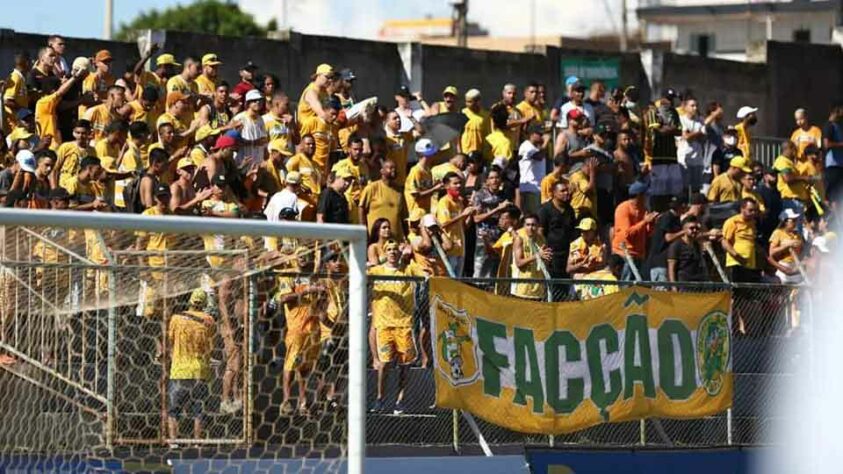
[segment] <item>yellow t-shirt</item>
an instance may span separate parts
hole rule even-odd
[[[29,107],[29,101],[28,90],[26,86],[26,79],[22,73],[15,68],[7,78],[6,85],[3,94],[4,101],[10,99],[14,100],[15,104],[18,109]],[[3,131],[8,134],[15,126],[17,122],[15,112],[12,108],[4,105],[4,114]]]
[[[284,305],[287,325],[287,332],[293,334],[311,333],[319,329],[318,317],[313,310],[318,297],[317,293],[309,293]],[[309,277],[285,277],[278,278],[278,285],[276,293],[276,298],[303,291],[304,287],[311,285],[311,281]]]
[[[740,182],[734,180],[725,173],[722,173],[712,180],[707,196],[708,202],[718,203],[739,201],[741,195],[741,186]]]
[[[235,245],[236,238],[229,236],[219,234],[215,235],[202,235],[205,252],[210,251],[233,250]],[[239,206],[235,203],[212,199],[205,199],[200,206],[203,215],[212,211],[218,213],[232,212],[239,216],[240,211]],[[225,255],[216,254],[207,256],[206,259],[212,268],[219,268],[224,267],[224,264],[231,260]]]
[[[188,81],[179,74],[168,79],[166,86],[166,90],[168,94],[172,92],[180,92],[186,95],[198,94],[198,86],[196,81]]]
[[[430,189],[433,185],[433,176],[430,170],[422,167],[421,164],[416,164],[411,169],[407,177],[404,188],[404,197],[407,204],[408,213],[412,213],[415,208],[419,207],[425,211],[425,213],[430,212],[431,207],[431,195],[424,197],[417,198],[413,196],[414,192]]]
[[[174,380],[209,380],[211,376],[210,358],[214,345],[215,323],[214,318],[209,314],[198,311],[185,311],[181,313],[173,314],[168,325],[168,336],[171,346],[171,361],[169,377]]]
[[[470,108],[466,107],[461,112],[469,118],[464,127],[460,142],[462,153],[467,154],[476,151],[483,151],[484,138],[491,133],[491,125],[489,115],[487,111],[474,112]]]
[[[157,105],[150,110],[149,111],[145,110],[139,101],[137,100],[128,103],[132,109],[131,122],[145,122],[149,128],[150,136],[157,137],[157,121],[161,114],[160,109]]]
[[[796,176],[801,177],[801,175],[793,160],[785,156],[781,155],[774,160],[773,168],[779,173],[777,183],[777,187],[782,199],[797,199],[807,203],[810,198],[807,182],[799,181],[789,183],[785,182],[783,175],[786,173],[792,173]]]
[[[396,166],[396,182],[403,186],[406,180],[407,172],[409,150],[413,142],[413,137],[411,132],[404,132],[393,135],[388,131],[385,138],[386,142],[387,153],[386,158],[395,162]]]
[[[810,145],[815,145],[818,149],[822,149],[822,130],[816,126],[811,126],[806,132],[800,128],[796,128],[793,132],[790,138],[790,141],[797,145],[798,149],[797,157],[800,158],[804,157],[804,150]]]
[[[530,104],[525,100],[524,100],[515,106],[521,113],[525,117],[531,117],[531,119],[527,126],[539,125],[543,125],[543,110]]]
[[[545,296],[545,285],[540,282],[527,282],[523,283],[513,282],[511,285],[511,294],[518,297],[532,299],[543,299]],[[516,265],[514,255],[511,266],[512,278],[517,279],[544,279],[544,274],[540,269],[537,261],[530,262],[523,270]],[[517,230],[517,235],[521,240],[525,258],[530,258],[536,254],[536,250],[544,245],[544,239],[538,234],[532,238],[527,235],[524,228]]]
[[[394,238],[398,241],[403,241],[404,236],[402,220],[406,214],[406,209],[402,194],[399,190],[392,188],[381,180],[377,180],[368,184],[362,191],[360,199],[360,207],[368,208],[368,212],[366,218],[370,233],[371,228],[375,221],[380,218],[386,218],[390,223]]]
[[[59,185],[69,191],[67,187],[67,183],[76,176],[79,170],[82,159],[89,156],[97,156],[96,151],[89,146],[81,150],[75,142],[66,142],[59,146],[57,152],[56,150],[58,161],[63,161],[61,169],[59,171]]]
[[[101,78],[94,74],[90,74],[83,79],[82,88],[82,93],[93,92],[100,101],[104,101],[107,97],[108,88],[115,84],[115,79],[111,74],[107,74]],[[79,105],[78,117],[84,117],[88,108],[84,105]]]
[[[581,170],[576,172],[569,178],[572,186],[571,205],[574,210],[577,218],[581,217],[584,213],[590,213],[593,218],[597,218],[597,209],[596,188],[586,192],[589,182],[589,177]]]
[[[554,173],[550,173],[542,179],[540,184],[541,196],[541,202],[543,203],[548,201],[552,199],[553,188],[556,184],[556,183],[565,180],[561,177],[557,177]]]
[[[35,109],[35,116],[39,131],[39,135],[42,139],[48,136],[52,136],[50,149],[56,151],[62,142],[62,137],[58,126],[57,107],[62,99],[55,93],[43,96],[37,101]]]
[[[577,291],[581,300],[587,300],[619,292],[620,288],[616,285],[606,284],[601,284],[599,285],[574,285]],[[606,268],[586,274],[583,278],[588,280],[611,281],[617,281],[617,278]]]
[[[84,204],[89,203],[98,198],[103,199],[103,189],[92,180],[88,183],[83,183],[79,181],[77,176],[73,176],[72,178],[68,179],[63,186],[70,196],[71,200]]]
[[[213,96],[215,92],[216,86],[216,82],[203,74],[200,74],[195,81],[197,92],[200,94],[208,96]]]
[[[495,130],[485,137],[484,156],[488,164],[497,158],[501,158],[508,163],[512,156],[513,152],[513,145],[510,138],[506,134],[499,130]]]
[[[369,168],[365,161],[361,161],[355,164],[352,159],[349,157],[341,160],[334,164],[331,170],[335,172],[342,169],[348,170],[354,179],[352,183],[346,190],[345,197],[349,204],[349,216],[351,224],[360,224],[358,212],[360,195],[366,184],[364,181],[368,179]]]
[[[415,304],[414,299],[414,283],[407,281],[388,281],[373,279],[371,300],[373,324],[377,329],[396,327],[412,327]],[[371,268],[368,273],[373,276],[414,276],[421,277],[425,276],[424,269],[414,262],[410,262],[407,266],[391,267],[385,263]]]
[[[188,128],[188,125],[180,118],[166,111],[165,113],[161,114],[156,122],[155,130],[157,130],[162,125],[166,123],[172,124],[173,128],[174,128],[173,149],[177,150],[189,142],[189,137],[180,137]]]
[[[816,177],[819,178],[822,177],[822,168],[813,161],[805,157],[795,160],[795,167],[798,173],[802,176]],[[820,179],[817,179],[814,183],[809,186],[806,185],[810,196],[810,187],[812,187],[816,190],[820,197],[820,199],[824,199],[825,195],[824,180]]]
[[[154,72],[146,71],[142,71],[138,78],[137,85],[137,96],[139,97],[142,93],[143,89],[149,86],[155,87],[158,91],[159,97],[157,103],[157,110],[164,110],[166,103],[166,82]]]
[[[740,214],[731,217],[724,222],[723,229],[723,238],[730,241],[736,252],[747,261],[746,268],[755,269],[756,267],[755,245],[756,235],[756,228],[754,223],[747,223]],[[732,256],[727,253],[726,258],[726,266],[728,267],[741,265]]]
[[[785,242],[794,240],[799,242],[799,246],[794,249],[796,254],[798,255],[802,252],[804,243],[802,237],[796,232],[789,232],[781,228],[776,228],[770,236],[770,242],[771,246],[781,246]],[[795,264],[795,260],[790,251],[786,251],[777,261],[780,263]]]
[[[461,220],[447,228],[443,225],[448,221],[453,219],[463,212],[464,208],[461,202],[456,201],[447,194],[437,202],[436,219],[445,235],[452,241],[452,248],[446,252],[448,256],[463,256],[464,234],[465,221]]]
[[[113,121],[121,119],[120,117],[114,114],[113,115],[106,104],[100,104],[87,110],[84,118],[91,122],[93,137],[93,142],[95,143],[105,137],[105,130]]]
[[[596,240],[589,246],[581,236],[570,244],[569,251],[569,258],[575,260],[581,260],[586,257],[591,257],[592,261],[597,262],[602,265],[604,260],[603,248],[600,242]]]
[[[272,112],[268,112],[262,116],[266,133],[270,142],[277,140],[279,140],[281,145],[286,149],[293,151],[293,128],[288,126]]]
[[[751,135],[749,129],[742,123],[740,123],[734,126],[737,134],[737,148],[741,150],[743,156],[750,164],[752,163],[751,150]]]
[[[303,91],[300,97],[297,108],[297,117],[300,128],[300,135],[303,136],[317,131],[319,121],[323,120],[316,115],[309,103],[305,100],[305,96],[308,90],[316,90],[319,101],[324,109],[327,108],[329,98],[327,92],[318,88],[314,83],[310,83]]]
[[[204,161],[207,156],[207,153],[202,146],[197,145],[192,148],[189,154],[189,157],[193,163],[196,167],[200,167]]]
[[[143,150],[130,141],[124,153],[118,170],[120,172],[129,172],[136,171],[148,168],[148,154],[144,158]],[[127,178],[114,181],[114,206],[121,208],[125,208],[125,201],[123,192],[125,188],[133,178]]]
[[[145,250],[150,251],[162,252],[174,248],[174,235],[163,233],[158,233],[136,232],[136,236],[148,236],[147,244]],[[151,267],[164,267],[166,263],[165,259],[163,255],[149,255],[148,262]],[[147,216],[158,216],[167,215],[168,213],[162,212],[156,205],[143,211],[142,215]]]
[[[299,172],[302,178],[301,185],[310,190],[312,195],[318,197],[321,191],[320,182],[321,184],[321,176],[320,171],[316,164],[309,158],[302,153],[298,153],[290,158],[286,164],[287,172]]]
[[[331,278],[326,278],[321,280],[327,290],[327,304],[325,310],[326,319],[332,323],[336,322],[347,307],[347,286],[342,283],[342,281]],[[331,338],[333,328],[323,323],[320,323],[320,342],[324,342]]]

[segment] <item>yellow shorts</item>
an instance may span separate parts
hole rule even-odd
[[[416,359],[417,351],[413,331],[411,327],[390,327],[384,328],[376,329],[376,344],[380,361],[384,363],[391,362],[396,355],[395,361],[399,364],[410,364]]]
[[[285,337],[286,354],[284,364],[284,371],[289,371],[305,369],[305,370],[312,369],[318,358],[320,347],[320,336],[319,332],[310,332],[306,333],[287,333]]]

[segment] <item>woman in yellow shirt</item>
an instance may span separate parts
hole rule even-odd
[[[384,246],[387,241],[393,240],[393,236],[389,220],[385,218],[379,218],[374,222],[369,239],[369,243],[367,253],[368,257],[367,266],[371,267],[382,264],[386,261],[386,255]]]
[[[800,215],[791,209],[785,209],[779,216],[780,222],[779,227],[772,232],[770,239],[769,255],[777,269],[776,276],[784,283],[800,283],[802,279],[795,256],[801,255],[804,244],[804,240],[797,230],[797,226]]]
[[[539,232],[539,220],[537,216],[529,214],[524,219],[524,227],[517,231],[513,244],[512,276],[514,280],[511,287],[511,295],[522,298],[536,300],[541,300],[545,298],[545,284],[538,282],[517,283],[517,279],[529,279],[540,280],[545,278],[543,267],[552,259],[552,252],[545,244],[544,240]]]

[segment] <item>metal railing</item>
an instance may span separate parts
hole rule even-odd
[[[788,139],[775,137],[753,137],[750,144],[751,150],[751,156],[753,160],[761,163],[766,167],[771,167],[781,151],[782,143]]]

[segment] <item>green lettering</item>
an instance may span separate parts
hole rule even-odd
[[[509,367],[509,361],[506,355],[500,353],[495,350],[494,339],[506,339],[506,326],[501,324],[479,318],[476,321],[478,337],[478,342],[482,355],[481,359],[482,371],[484,381],[483,385],[485,394],[499,398],[501,389],[500,374],[500,370]]]
[[[567,378],[567,392],[564,397],[560,396],[560,380],[561,372],[559,368],[559,347],[564,345],[566,362],[574,362],[582,360],[579,341],[568,331],[556,331],[545,341],[545,372],[547,387],[547,401],[556,413],[568,414],[574,411],[584,399],[584,381],[582,377],[572,378]]]
[[[672,400],[687,400],[695,390],[695,359],[691,334],[681,321],[673,320],[665,320],[658,331],[658,338],[660,385],[666,396]],[[676,366],[681,365],[681,381],[676,382]],[[674,340],[678,341],[679,351],[678,356],[674,351]],[[676,356],[680,357],[680,364],[677,364]]]
[[[607,407],[615,401],[619,395],[622,388],[622,383],[620,369],[614,369],[608,372],[608,384],[603,375],[603,355],[601,347],[601,341],[605,341],[606,355],[617,352],[619,342],[617,333],[611,325],[603,324],[592,328],[586,342],[586,350],[591,382],[591,400],[600,410],[604,420],[608,421]]]
[[[520,405],[526,405],[526,397],[530,396],[533,400],[533,412],[542,413],[544,409],[544,401],[543,386],[540,374],[533,330],[515,327],[514,332],[515,372],[516,390],[514,402]],[[530,380],[527,379],[527,364],[529,365]]]
[[[629,315],[627,321],[625,335],[624,370],[625,385],[624,390],[624,398],[628,399],[633,396],[635,383],[639,382],[643,385],[645,397],[655,398],[655,386],[652,367],[651,350],[649,341],[647,319],[642,315]],[[636,352],[639,356],[639,364],[635,363]]]

